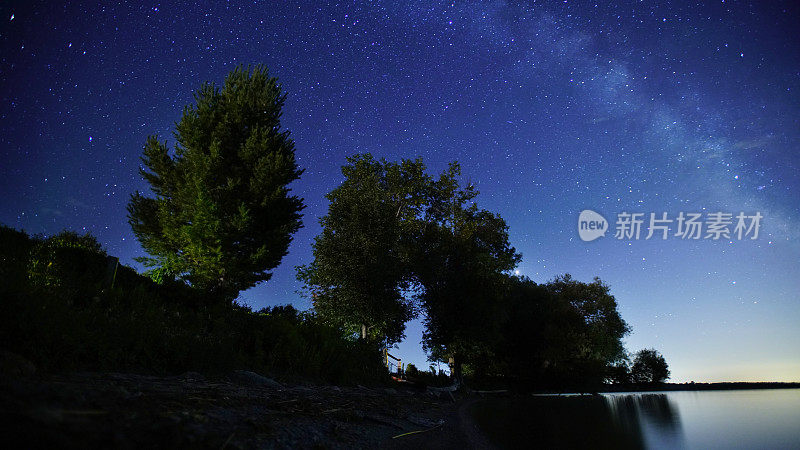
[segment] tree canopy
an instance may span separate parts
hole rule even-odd
[[[654,349],[643,349],[636,353],[631,370],[631,380],[635,383],[646,384],[661,383],[667,380],[670,376],[670,372],[666,361],[660,353]]]
[[[402,339],[406,322],[420,312],[424,320],[423,346],[433,361],[453,361],[455,375],[460,379],[462,365],[475,374],[511,376],[554,387],[596,385],[611,377],[615,367],[621,367],[627,358],[621,339],[631,330],[618,313],[616,300],[599,277],[590,282],[579,282],[567,274],[542,284],[510,274],[522,257],[510,244],[507,224],[500,215],[480,208],[476,201],[478,192],[472,184],[462,182],[459,164],[454,163],[435,177],[428,175],[421,159],[387,162],[367,154],[350,157],[342,170],[345,181],[326,196],[330,202],[328,214],[321,219],[322,230],[313,243],[314,261],[298,268],[298,276],[311,296],[316,314],[323,320],[344,330],[348,334],[391,345]]]
[[[568,273],[563,276],[558,276],[545,285],[553,297],[555,305],[551,310],[561,313],[560,326],[548,337],[553,342],[558,342],[558,354],[553,354],[550,360],[555,364],[566,364],[568,369],[572,374],[599,382],[604,378],[606,369],[610,365],[626,357],[622,339],[631,330],[619,314],[615,297],[610,294],[610,287],[597,277],[590,283],[581,282],[573,279]]]
[[[494,328],[498,334],[495,338],[492,358],[485,362],[487,369],[543,387],[561,388],[566,387],[577,388],[602,383],[609,375],[611,368],[625,359],[622,338],[629,332],[629,328],[619,315],[616,302],[607,285],[597,278],[589,283],[578,281],[566,273],[540,285],[524,277],[506,276],[503,288],[495,298],[498,303]],[[493,321],[487,316],[487,329]]]
[[[291,194],[288,185],[299,178],[302,172],[296,164],[293,142],[288,131],[281,129],[280,117],[285,98],[276,78],[270,77],[267,68],[259,65],[252,68],[238,67],[227,76],[221,89],[207,82],[195,93],[195,104],[186,107],[174,133],[177,143],[173,151],[155,136],[149,137],[144,147],[142,175],[150,185],[154,198],[135,192],[128,203],[128,218],[134,233],[150,256],[138,259],[153,269],[154,276],[182,279],[220,299],[233,300],[239,292],[271,277],[270,270],[275,268],[286,254],[293,235],[301,226],[302,199]]]
[[[315,311],[322,318],[351,334],[358,334],[390,345],[402,339],[405,323],[413,317],[413,306],[403,292],[413,284],[410,259],[411,232],[420,226],[419,217],[425,206],[425,191],[429,182],[422,160],[404,160],[399,163],[376,160],[369,153],[348,158],[348,164],[342,167],[345,181],[326,196],[330,203],[328,214],[319,220],[323,230],[313,243],[314,262],[298,268],[298,278],[303,281],[312,298]]]
[[[504,273],[514,268],[521,257],[509,243],[507,225],[499,215],[479,208],[475,201],[478,192],[472,184],[460,185],[460,166],[452,163],[447,171],[432,183],[429,198],[430,206],[426,212],[426,226],[420,238],[415,269],[422,288],[418,296],[423,311],[426,328],[422,338],[425,349],[453,358],[457,378],[461,376],[461,365],[465,360],[474,362],[490,358],[501,334],[500,326],[504,312],[500,299],[504,292]]]
[[[314,259],[309,265],[298,268],[298,275],[311,295],[316,313],[349,333],[391,344],[402,339],[405,324],[418,309],[424,311],[426,324],[425,345],[429,351],[436,350],[458,356],[478,355],[492,333],[486,332],[486,318],[493,315],[495,287],[501,273],[514,267],[520,257],[509,244],[506,224],[498,215],[479,209],[473,200],[478,193],[472,185],[460,183],[460,167],[454,162],[435,179],[425,173],[425,167],[421,160],[403,160],[398,163],[377,160],[368,154],[351,157],[343,168],[344,182],[326,196],[330,202],[328,214],[321,219],[322,231],[314,243]]]

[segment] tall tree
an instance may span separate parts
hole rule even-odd
[[[368,154],[352,156],[343,168],[344,182],[326,196],[330,202],[328,214],[319,221],[323,228],[313,245],[314,261],[298,268],[298,278],[303,281],[312,298],[315,312],[324,320],[352,334],[390,345],[402,339],[406,323],[413,315],[413,306],[403,293],[412,283],[409,258],[412,230],[419,227],[419,218],[425,205],[424,191],[429,183],[422,160],[404,160],[399,163],[377,160]]]
[[[139,259],[159,274],[182,279],[220,299],[231,301],[241,291],[269,278],[287,252],[292,236],[301,226],[302,199],[290,194],[289,184],[300,177],[302,171],[296,164],[293,142],[288,131],[281,129],[280,119],[285,97],[276,78],[270,77],[266,67],[259,65],[252,68],[238,67],[227,76],[222,89],[205,82],[195,95],[195,104],[186,107],[174,133],[177,143],[173,152],[155,136],[149,137],[144,148],[142,176],[149,182],[155,197],[147,197],[137,192],[132,195],[128,205],[129,221],[134,233],[150,256]]]
[[[417,247],[416,272],[422,288],[419,299],[425,313],[426,330],[423,335],[423,344],[427,350],[453,357],[455,377],[460,380],[462,365],[466,360],[477,366],[492,359],[492,353],[502,335],[503,310],[500,301],[505,290],[505,272],[514,268],[521,258],[509,242],[507,225],[500,216],[479,208],[474,200],[478,193],[472,184],[460,186],[460,166],[454,162],[433,184],[429,191],[424,230]]]
[[[497,349],[497,358],[505,367],[507,375],[537,384],[542,380],[547,364],[546,350],[550,344],[546,338],[561,326],[559,318],[558,306],[545,286],[536,283],[527,278],[512,275],[508,277],[509,288],[502,302],[504,310],[509,312],[505,318],[503,337]]]
[[[545,337],[548,347],[545,352],[545,359],[548,363],[551,376],[555,379],[583,384],[600,384],[607,374],[610,366],[624,359],[626,355],[622,339],[631,330],[618,312],[616,299],[610,292],[610,287],[597,277],[590,283],[576,281],[568,274],[556,277],[545,285],[552,297],[551,316],[550,326]]]
[[[509,374],[526,380],[542,387],[591,387],[601,383],[621,367],[627,359],[621,339],[629,332],[629,328],[619,314],[616,301],[608,286],[598,278],[589,283],[578,281],[566,274],[556,277],[547,283],[538,285],[527,278],[510,277],[512,288],[505,299],[503,309],[510,312],[507,318],[502,346],[499,350],[500,359],[504,360]]]

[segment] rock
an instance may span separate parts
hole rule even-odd
[[[229,378],[233,381],[254,386],[262,386],[279,389],[284,388],[281,384],[272,379],[250,371],[240,370],[234,372]]]
[[[418,426],[429,428],[442,424],[443,422],[441,419],[435,420],[424,417],[417,415],[410,415],[406,417],[406,420]]]
[[[185,381],[205,381],[205,377],[202,374],[195,372],[190,371],[183,374],[178,378]]]
[[[32,362],[17,354],[4,350],[0,350],[0,375],[7,377],[23,377],[30,376],[36,373],[36,367]]]

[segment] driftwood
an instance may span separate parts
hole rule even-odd
[[[426,432],[434,430],[439,428],[443,426],[443,422],[427,429],[413,431],[400,434],[392,437],[392,439],[396,439],[407,436]]]
[[[455,402],[455,399],[452,393],[456,391],[460,388],[460,384],[457,380],[450,386],[444,387],[438,388],[440,387],[428,387],[427,389],[430,394],[434,395],[438,398],[445,393],[447,393],[452,401]]]
[[[474,390],[476,391],[471,391],[473,392],[481,395],[486,394],[497,394],[506,393],[509,391],[507,390]]]

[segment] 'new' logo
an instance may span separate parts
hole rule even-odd
[[[579,216],[578,225],[578,230],[580,238],[584,241],[592,241],[602,236],[604,236],[608,229],[608,223],[604,217],[598,213],[591,210],[582,210]]]

